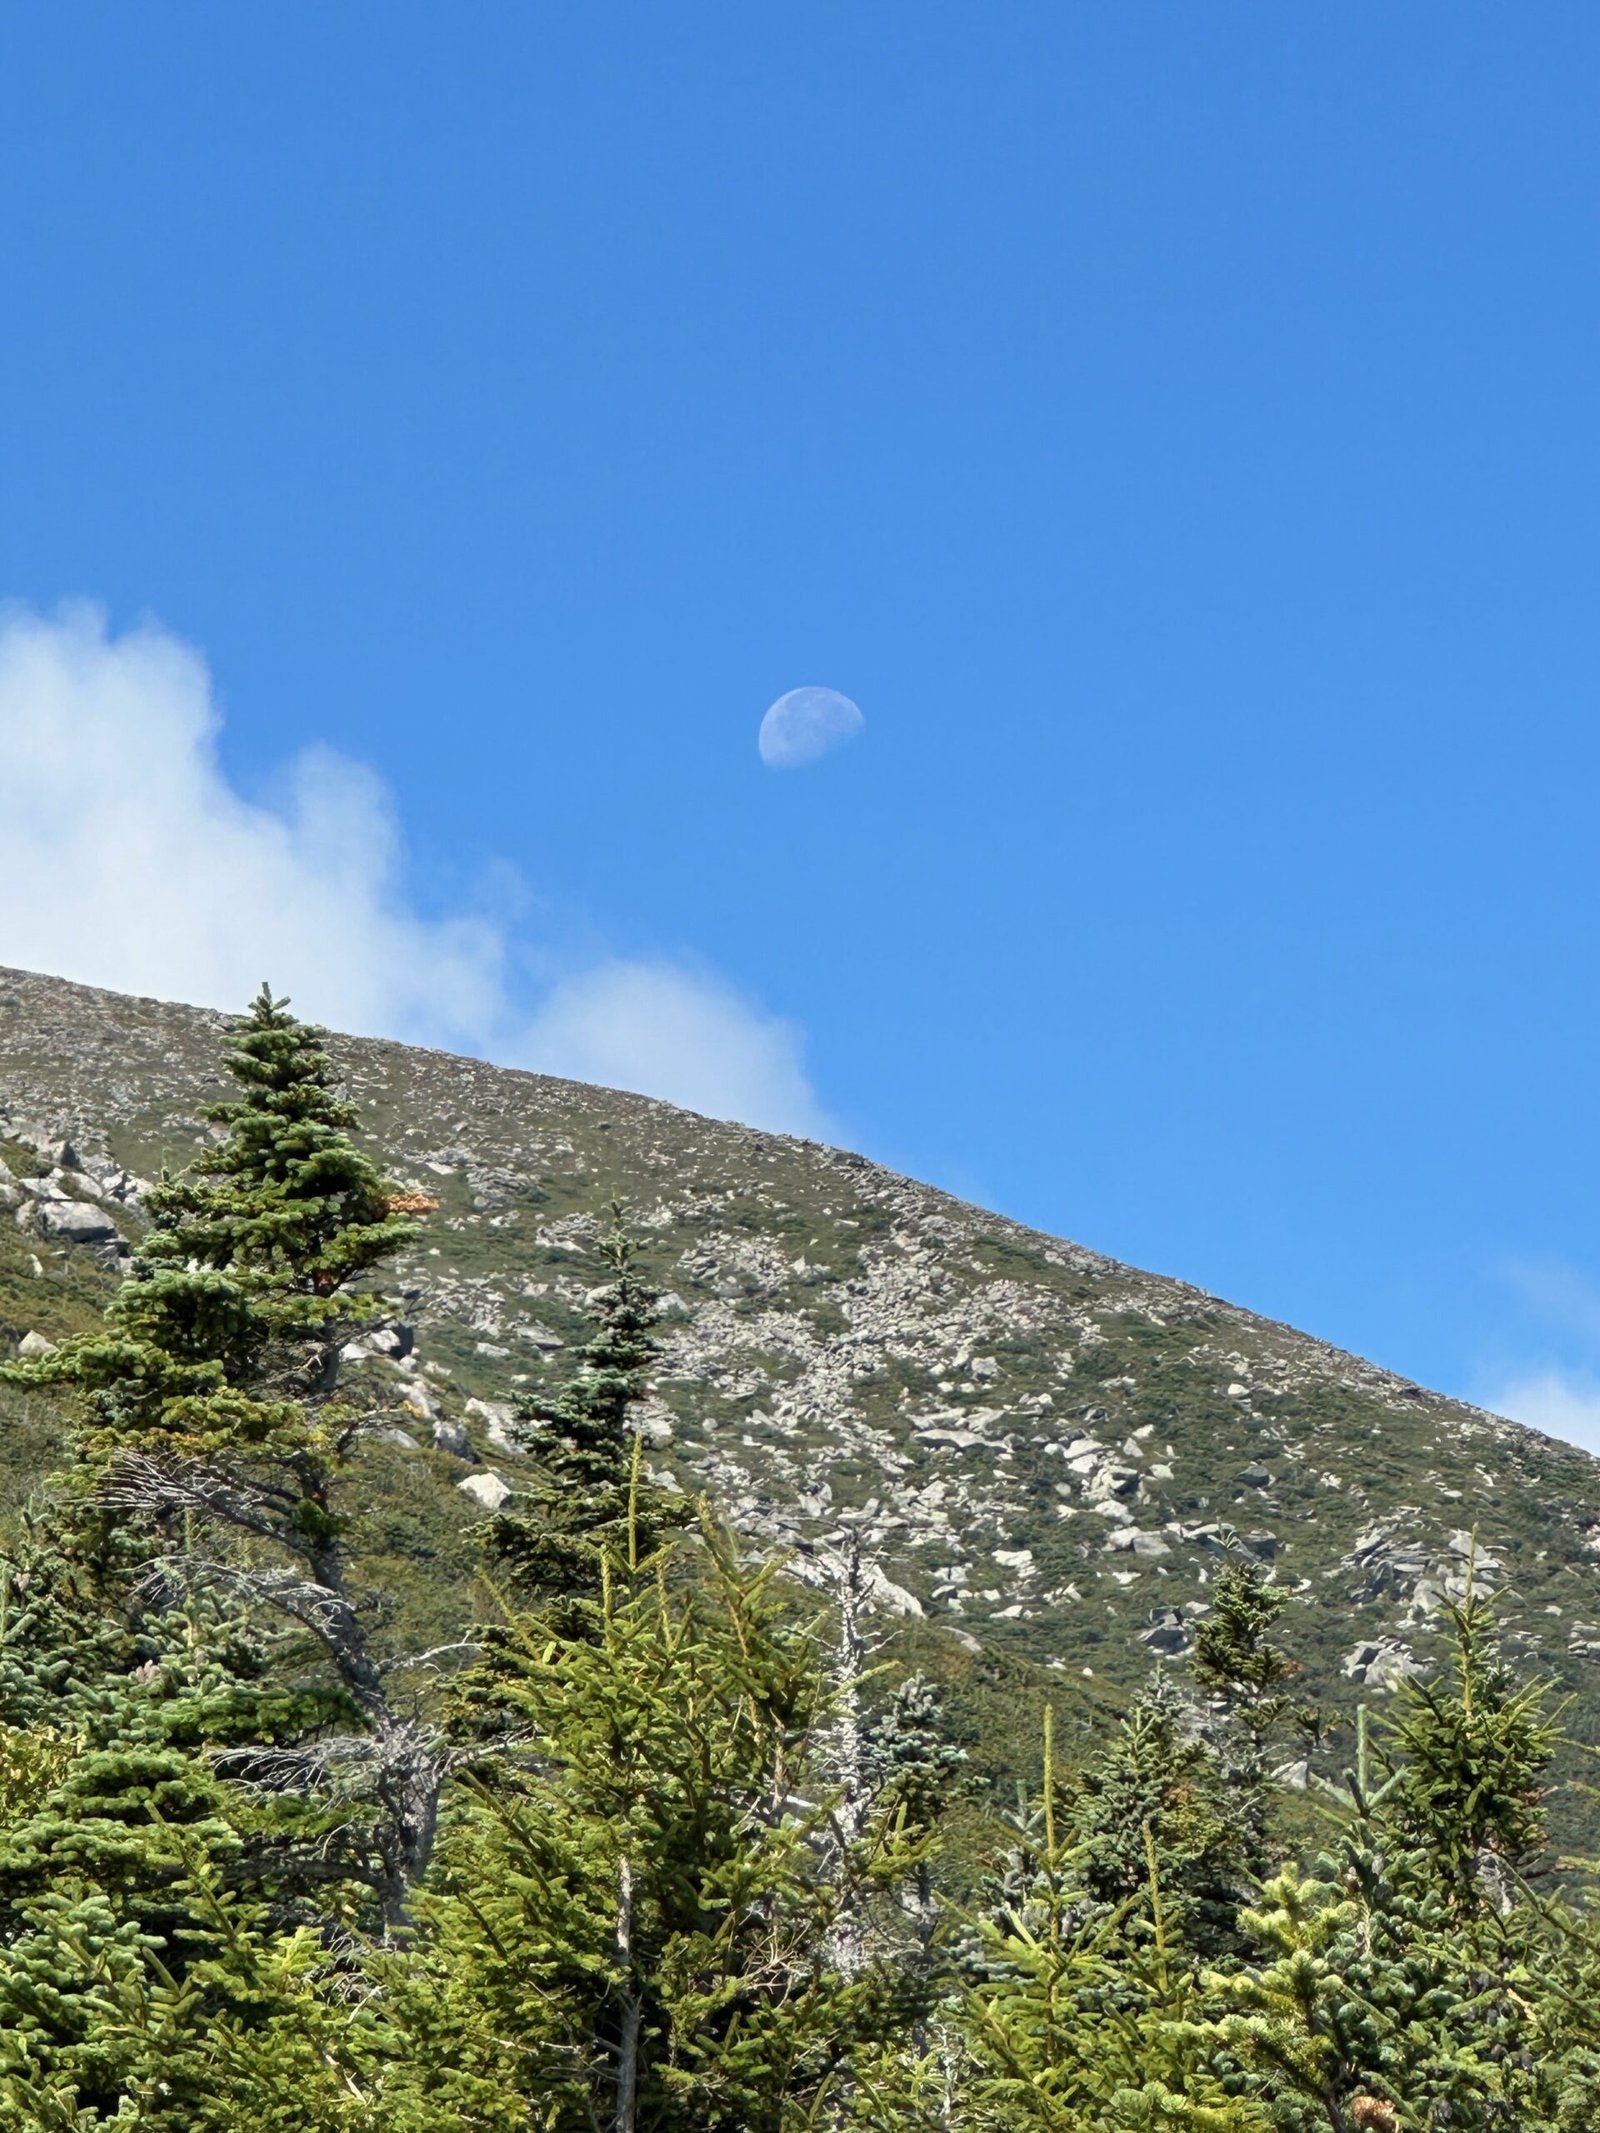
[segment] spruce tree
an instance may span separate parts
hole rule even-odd
[[[433,1836],[442,1761],[432,1729],[395,1704],[349,1572],[342,1496],[370,1411],[342,1396],[340,1352],[354,1330],[382,1308],[367,1280],[413,1233],[379,1171],[351,1138],[357,1115],[337,1094],[322,1032],[299,1022],[265,985],[233,1032],[224,1062],[241,1093],[206,1114],[222,1136],[183,1179],[166,1178],[149,1196],[150,1225],[101,1333],[66,1343],[45,1360],[7,1367],[9,1377],[72,1388],[80,1397],[73,1466],[60,1493],[58,1523],[75,1506],[70,1553],[125,1573],[122,1596],[133,1613],[159,1605],[163,1585],[209,1584],[289,1619],[321,1649],[360,1734],[344,1743],[306,1742],[307,1771],[360,1772],[368,1802],[381,1908],[391,1925],[403,1920],[407,1888],[425,1867]]]
[[[587,1299],[592,1331],[576,1352],[576,1368],[556,1395],[524,1394],[515,1403],[517,1437],[534,1462],[534,1470],[485,1528],[484,1544],[495,1578],[509,1583],[520,1604],[553,1608],[568,1625],[596,1599],[603,1556],[626,1554],[631,1528],[634,1550],[649,1555],[664,1532],[688,1516],[688,1506],[633,1476],[634,1410],[648,1393],[651,1370],[658,1357],[658,1296],[639,1273],[638,1244],[616,1201],[595,1252],[609,1278]]]
[[[167,1655],[119,1678],[106,1677],[61,1705],[56,1723],[0,1732],[0,2095],[18,2129],[133,2123],[166,2133],[252,2122],[263,2127],[332,2126],[333,2120],[294,2117],[287,2093],[277,2116],[245,2117],[234,2075],[283,2057],[273,2039],[304,2027],[305,1978],[315,1951],[359,1918],[365,1887],[331,1803],[255,1791],[225,1777],[219,1751],[268,1742],[304,1723],[294,1692],[257,1675],[239,1648],[239,1630],[202,1601],[193,1617],[166,1616]]]
[[[1237,1915],[1249,1888],[1257,1854],[1254,1829],[1238,1812],[1238,1795],[1211,1745],[1195,1729],[1192,1712],[1169,1679],[1159,1672],[1130,1708],[1105,1748],[1065,1790],[1065,1813],[1071,1867],[1067,1885],[1079,1891],[1084,1919],[1112,1926],[1112,1944],[1145,1945],[1155,1928],[1146,1903],[1153,1856],[1161,1894],[1164,1933],[1169,1954],[1194,1963],[1219,1959],[1238,1945]]]
[[[1283,1612],[1288,1596],[1253,1556],[1236,1553],[1219,1571],[1212,1586],[1210,1612],[1197,1624],[1189,1677],[1210,1703],[1209,1733],[1230,1798],[1231,1814],[1240,1835],[1242,1863],[1257,1876],[1267,1870],[1273,1756],[1289,1731],[1306,1741],[1317,1739],[1325,1722],[1318,1708],[1295,1700],[1290,1690],[1301,1667],[1271,1635]]]
[[[1592,1961],[1581,1926],[1563,1938],[1527,1879],[1542,1857],[1544,1778],[1556,1736],[1540,1684],[1518,1686],[1498,1654],[1491,1601],[1470,1583],[1465,1601],[1447,1611],[1452,1653],[1434,1678],[1403,1684],[1388,1727],[1388,1778],[1379,1784],[1368,1765],[1364,1727],[1338,1842],[1309,1868],[1285,1867],[1241,1921],[1255,1945],[1252,1960],[1216,1981],[1217,1994],[1234,2011],[1217,2022],[1214,2034],[1247,2070],[1251,2085],[1292,2133],[1337,2133],[1425,2124],[1506,2129],[1557,2123],[1561,2100],[1590,2092],[1577,1993],[1556,2016],[1552,1978],[1565,1967],[1569,1979]]]
[[[1235,2093],[1215,2065],[1215,2047],[1198,2026],[1205,2009],[1193,1947],[1184,1941],[1183,1896],[1170,1906],[1161,1855],[1193,1868],[1224,1848],[1220,1836],[1195,1839],[1214,1810],[1193,1811],[1185,1794],[1196,1767],[1175,1754],[1159,1694],[1131,1716],[1121,1739],[1098,1764],[1101,1780],[1078,1797],[1055,1767],[1051,1714],[1046,1714],[1042,1788],[1016,1815],[1013,1842],[979,1926],[961,2024],[962,2067],[953,2084],[949,2115],[963,2133],[1081,2133],[1081,2128],[1186,2127],[1197,2133],[1267,2133],[1268,2120],[1258,2103]]]
[[[844,1892],[823,1857],[831,1801],[815,1787],[815,1741],[827,1698],[815,1639],[777,1600],[772,1569],[749,1571],[712,1529],[708,1546],[642,1561],[634,1532],[623,1556],[602,1552],[598,1603],[569,1633],[554,1632],[541,1610],[513,1616],[501,1648],[504,1701],[517,1726],[473,1772],[441,1846],[439,1886],[422,1904],[428,1935],[400,1995],[413,2013],[420,2050],[388,2101],[401,2133],[506,2133],[532,2125],[567,2133],[777,2133],[818,2124],[861,2053],[880,2047],[902,2026],[900,1982],[884,1957],[841,1977],[828,1955]],[[891,1896],[917,1858],[900,1821],[867,1830],[851,1858],[851,1878]]]
[[[1402,1682],[1388,1731],[1390,1759],[1399,1777],[1387,1814],[1406,1845],[1425,1854],[1454,1906],[1467,1914],[1488,1906],[1504,1911],[1516,1900],[1517,1886],[1539,1867],[1544,1853],[1546,1781],[1559,1730],[1543,1682],[1516,1683],[1499,1650],[1493,1597],[1480,1588],[1470,1573],[1465,1597],[1445,1610],[1453,1642],[1448,1667],[1437,1679]]]

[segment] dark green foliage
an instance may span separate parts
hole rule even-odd
[[[22,1522],[0,1567],[0,2114],[26,2133],[754,2133],[1422,2133],[1585,2133],[1600,2120],[1600,1942],[1590,1870],[1553,1871],[1544,1825],[1557,1727],[1543,1686],[1516,1678],[1470,1570],[1444,1665],[1398,1691],[1375,1763],[1364,1713],[1347,1782],[1314,1781],[1300,1808],[1332,1818],[1309,1859],[1291,1860],[1273,1761],[1323,1721],[1295,1698],[1296,1663],[1275,1640],[1289,1595],[1243,1554],[1210,1582],[1186,1683],[1159,1673],[1072,1770],[1059,1766],[1049,1720],[1041,1784],[990,1842],[990,1878],[962,1914],[939,1853],[950,1815],[986,1812],[927,1678],[872,1671],[868,1566],[850,1549],[822,1638],[778,1564],[745,1561],[708,1511],[649,1483],[635,1426],[655,1360],[654,1300],[615,1208],[590,1330],[564,1393],[521,1408],[533,1477],[485,1532],[502,1611],[451,1696],[453,1744],[393,1685],[353,1572],[347,1479],[375,1410],[340,1379],[344,1341],[379,1305],[369,1282],[406,1233],[393,1197],[357,1144],[317,1038],[263,992],[229,1057],[239,1091],[195,1175],[161,1185],[130,1275],[97,1331],[74,1319],[55,1355],[4,1372],[11,1385],[73,1396],[69,1468]],[[1125,1325],[1116,1341],[1160,1351],[1161,1330]]]
[[[12,1381],[70,1389],[78,1397],[73,1464],[54,1493],[45,1588],[99,1600],[105,1621],[163,1648],[162,1613],[172,1592],[207,1589],[252,1612],[271,1611],[325,1661],[323,1704],[360,1724],[369,1746],[337,1757],[345,1781],[366,1765],[370,1841],[385,1915],[396,1922],[432,1842],[439,1773],[429,1731],[395,1706],[350,1577],[339,1491],[370,1415],[342,1397],[339,1357],[348,1333],[379,1306],[359,1284],[410,1234],[378,1172],[349,1136],[355,1114],[335,1094],[320,1032],[299,1023],[265,986],[236,1030],[225,1063],[242,1093],[209,1114],[223,1136],[185,1180],[166,1180],[150,1197],[151,1225],[100,1331],[69,1340],[41,1361],[7,1367]],[[313,1764],[328,1765],[327,1744],[307,1738]]]
[[[1149,1926],[1137,1906],[1149,1887],[1152,1854],[1161,1889],[1168,1945],[1210,1960],[1237,1946],[1236,1917],[1257,1860],[1255,1833],[1214,1753],[1197,1734],[1195,1715],[1165,1677],[1158,1675],[1103,1752],[1068,1790],[1065,1801],[1072,1881],[1081,1889],[1085,1920],[1123,1919],[1118,1931],[1138,1939]]]
[[[524,1397],[516,1402],[518,1437],[537,1462],[535,1472],[485,1528],[485,1547],[497,1578],[508,1582],[521,1602],[554,1606],[567,1619],[595,1598],[603,1556],[649,1555],[665,1532],[685,1518],[687,1508],[638,1478],[633,1411],[649,1390],[649,1373],[657,1357],[658,1298],[637,1270],[638,1247],[618,1205],[612,1205],[610,1226],[599,1240],[596,1253],[609,1278],[589,1300],[590,1334],[578,1349],[574,1374],[556,1398]]]
[[[890,1810],[903,1816],[910,1827],[920,1831],[934,1828],[962,1784],[967,1764],[966,1751],[949,1738],[942,1700],[933,1685],[921,1674],[911,1674],[899,1683],[887,1708],[867,1726],[863,1761],[869,1792],[880,1811]]]
[[[1447,1608],[1454,1635],[1449,1671],[1441,1680],[1403,1682],[1388,1732],[1399,1773],[1390,1814],[1405,1841],[1425,1857],[1455,1906],[1463,1912],[1507,1906],[1517,1885],[1540,1863],[1545,1841],[1546,1779],[1559,1734],[1542,1683],[1518,1684],[1504,1662],[1496,1640],[1493,1601],[1469,1577],[1466,1597]]]

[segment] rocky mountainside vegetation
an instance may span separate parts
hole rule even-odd
[[[1580,2133],[1600,2109],[1600,1927],[1593,1867],[1562,1846],[1587,1656],[1567,1612],[1591,1575],[1581,1462],[1213,1301],[951,1203],[838,1153],[718,1127],[654,1105],[381,1045],[327,1046],[265,989],[233,1023],[14,975],[5,990],[0,1396],[10,1513],[0,1534],[0,2114],[21,2133],[812,2133],[1392,2133],[1432,2126]]]
[[[427,1215],[396,1277],[405,1313],[368,1333],[347,1358],[393,1411],[364,1468],[362,1511],[372,1560],[394,1591],[397,1640],[448,1635],[475,1561],[470,1530],[517,1480],[509,1402],[560,1379],[597,1275],[591,1250],[610,1201],[626,1204],[665,1302],[665,1361],[643,1415],[651,1469],[665,1485],[710,1493],[739,1532],[788,1551],[799,1574],[825,1585],[853,1555],[880,1622],[963,1684],[993,1745],[1009,1732],[1017,1684],[1047,1685],[1082,1724],[1119,1704],[1159,1655],[1181,1669],[1230,1548],[1274,1566],[1313,1693],[1346,1710],[1436,1662],[1444,1608],[1467,1587],[1500,1588],[1506,1649],[1570,1696],[1569,1730],[1600,1739],[1600,1466],[1585,1454],[1428,1390],[1211,1296],[1004,1220],[834,1149],[707,1120],[659,1102],[388,1043],[339,1038],[334,1057],[380,1159]],[[57,1339],[100,1309],[139,1226],[144,1181],[188,1162],[210,1133],[200,1115],[220,1091],[220,1016],[0,970],[0,1341]],[[40,1401],[0,1392],[7,1418],[0,1473],[15,1503],[47,1463],[55,1422]]]

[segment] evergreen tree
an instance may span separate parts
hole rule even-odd
[[[1003,1866],[997,1900],[982,1921],[962,2027],[964,2066],[955,2083],[950,2108],[961,2133],[1080,2133],[1086,2128],[1189,2127],[1196,2133],[1265,2133],[1268,2121],[1257,2103],[1232,2092],[1214,2065],[1215,2045],[1197,2025],[1203,2012],[1197,1968],[1167,1903],[1160,1854],[1194,1867],[1223,1849],[1209,1828],[1209,1809],[1193,1817],[1180,1771],[1198,1767],[1176,1756],[1162,1693],[1135,1711],[1076,1805],[1054,1765],[1051,1718],[1047,1712],[1042,1789],[1015,1818],[1016,1843]],[[1160,1838],[1147,1815],[1152,1806],[1164,1825]],[[1129,1816],[1128,1826],[1112,1830],[1113,1815]],[[1132,1872],[1129,1840],[1140,1857]]]
[[[1105,1749],[1065,1792],[1070,1871],[1087,1922],[1119,1921],[1113,1939],[1141,1943],[1155,1930],[1145,1905],[1154,1857],[1163,1908],[1163,1930],[1170,1957],[1214,1961],[1238,1946],[1237,1919],[1256,1861],[1255,1830],[1238,1812],[1238,1796],[1174,1685],[1159,1671],[1132,1706]]]
[[[967,1778],[967,1753],[947,1732],[944,1705],[936,1689],[921,1673],[913,1673],[901,1679],[886,1709],[867,1724],[863,1749],[863,1773],[873,1816],[894,1819],[904,1832],[921,1842],[933,1836]],[[932,1937],[939,1916],[932,1881],[932,1858],[925,1853],[917,1866],[909,1896],[917,1940],[925,1948]]]
[[[394,1704],[351,1580],[340,1491],[371,1413],[341,1396],[339,1354],[352,1331],[381,1308],[364,1281],[413,1234],[378,1171],[350,1138],[357,1116],[336,1094],[321,1032],[300,1023],[265,986],[235,1031],[224,1062],[242,1093],[207,1113],[222,1137],[183,1180],[165,1179],[149,1196],[150,1225],[101,1333],[70,1341],[42,1361],[7,1366],[12,1379],[71,1387],[80,1397],[73,1466],[59,1494],[56,1524],[72,1559],[123,1580],[118,1596],[133,1617],[160,1605],[162,1591],[205,1581],[288,1618],[323,1651],[346,1707],[360,1718],[360,1742],[307,1744],[312,1764],[364,1770],[382,1909],[392,1924],[403,1919],[406,1891],[425,1865],[433,1837],[441,1764],[432,1730]]]
[[[1386,1811],[1405,1844],[1426,1856],[1454,1906],[1466,1913],[1489,1905],[1504,1912],[1516,1901],[1517,1885],[1539,1866],[1544,1850],[1546,1779],[1559,1732],[1542,1682],[1517,1685],[1498,1648],[1493,1598],[1479,1587],[1469,1571],[1466,1597],[1445,1609],[1453,1644],[1448,1670],[1436,1680],[1402,1682],[1388,1732],[1399,1781]]]
[[[1212,1586],[1210,1612],[1197,1624],[1190,1666],[1191,1681],[1209,1700],[1212,1717],[1211,1736],[1241,1839],[1241,1864],[1257,1876],[1267,1869],[1271,1795],[1270,1774],[1276,1748],[1287,1729],[1314,1740],[1322,1729],[1322,1715],[1312,1706],[1296,1703],[1289,1688],[1300,1672],[1299,1664],[1270,1635],[1282,1615],[1287,1596],[1253,1556],[1237,1553],[1221,1568]]]
[[[292,1693],[259,1682],[252,1695],[228,1625],[204,1608],[174,1633],[169,1657],[72,1698],[57,1723],[0,1734],[0,2092],[19,2128],[133,2123],[161,2131],[241,2124],[223,2058],[242,2073],[303,1994],[287,1990],[331,1928],[358,1916],[362,1883],[342,1858],[338,1817],[316,1801],[257,1795],[220,1774],[217,1745],[266,1739],[283,1730]],[[279,2118],[259,2117],[261,2127],[318,2124],[289,2115],[287,2098]]]
[[[664,1532],[688,1516],[687,1506],[633,1475],[634,1410],[648,1392],[650,1371],[658,1356],[658,1296],[638,1272],[638,1245],[617,1202],[595,1249],[609,1279],[587,1300],[593,1329],[576,1354],[576,1369],[556,1396],[522,1395],[515,1404],[518,1440],[535,1461],[534,1471],[485,1528],[484,1543],[495,1574],[510,1583],[519,1603],[555,1608],[569,1626],[598,1593],[600,1564],[607,1553],[626,1555],[631,1520],[632,1546],[648,1555]]]
[[[1571,2007],[1551,2025],[1550,2049],[1535,2050],[1539,2002],[1552,2009],[1548,1980],[1561,1952],[1550,1912],[1534,1897],[1525,1877],[1541,1855],[1543,1780],[1556,1737],[1540,1685],[1518,1687],[1498,1654],[1491,1601],[1469,1583],[1466,1600],[1448,1611],[1452,1655],[1434,1679],[1403,1684],[1389,1726],[1388,1779],[1377,1784],[1367,1766],[1364,1727],[1340,1842],[1308,1872],[1286,1867],[1243,1920],[1259,1958],[1215,1983],[1232,2012],[1215,2029],[1285,2126],[1302,2133],[1432,2124],[1491,2129],[1553,2124],[1562,2099],[1589,2092],[1585,2045]],[[1565,1959],[1569,1971],[1593,1960],[1586,1933],[1574,1925]]]
[[[899,1978],[881,1957],[842,1977],[828,1955],[844,1892],[823,1857],[832,1801],[816,1792],[814,1745],[826,1698],[814,1638],[777,1603],[771,1568],[752,1574],[715,1535],[689,1559],[603,1553],[598,1606],[571,1634],[553,1634],[541,1612],[515,1616],[502,1649],[508,1704],[525,1745],[508,1741],[467,1780],[468,1799],[441,1847],[442,1880],[424,1910],[431,1932],[408,1986],[421,2048],[388,2100],[403,2133],[499,2133],[536,2124],[554,2133],[771,2133],[815,2124],[829,2097],[841,2094],[855,2057],[904,2028]],[[898,1819],[868,1829],[850,1860],[853,1883],[891,1890],[917,1861]]]
[[[1484,1945],[1463,1935],[1419,1854],[1393,1855],[1349,1839],[1307,1873],[1288,1866],[1266,1886],[1261,1905],[1243,1916],[1256,1948],[1253,1961],[1213,1980],[1216,1997],[1231,2011],[1217,2019],[1212,2034],[1247,2071],[1251,2088],[1289,2133],[1347,2133],[1415,2125],[1479,2128],[1523,2126],[1519,2078],[1506,2049],[1511,2010],[1483,1967]]]

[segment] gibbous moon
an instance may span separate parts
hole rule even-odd
[[[811,762],[857,736],[866,722],[856,703],[839,692],[822,686],[805,686],[788,691],[770,706],[761,723],[758,744],[762,762],[773,768],[793,768]]]

